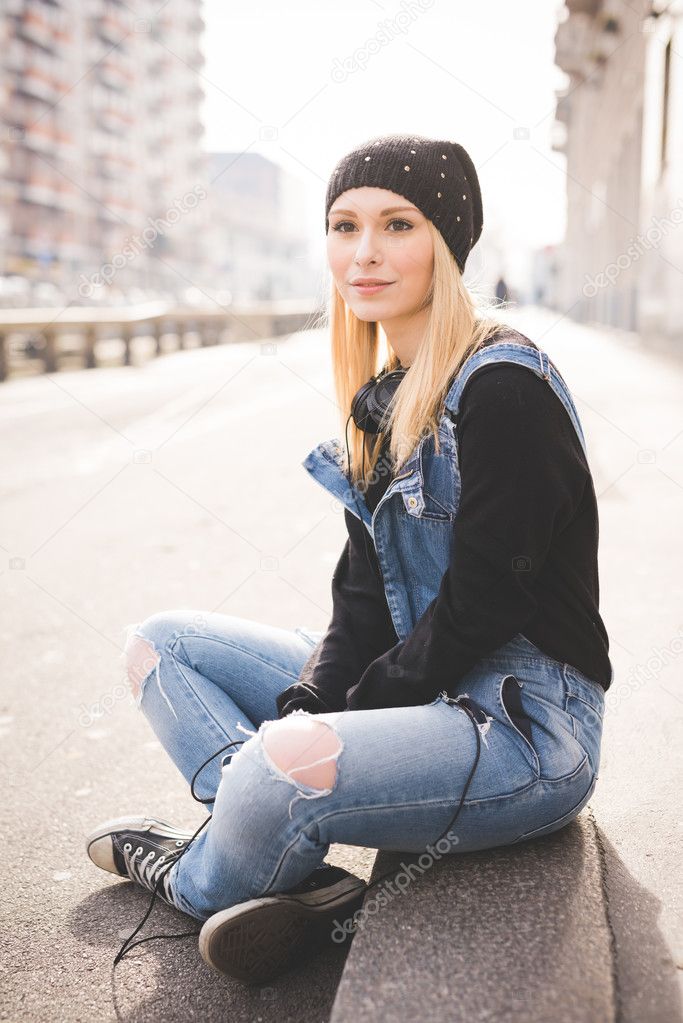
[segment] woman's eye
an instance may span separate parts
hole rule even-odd
[[[347,226],[355,229],[355,225],[351,222],[338,222],[332,229],[341,233],[351,233],[346,231],[342,231],[341,229]],[[412,225],[407,221],[398,219],[394,219],[389,222],[388,227],[397,224],[404,226],[400,229],[406,228],[411,229]]]

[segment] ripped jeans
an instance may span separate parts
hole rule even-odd
[[[205,766],[194,783],[198,797],[207,798],[212,818],[170,871],[170,890],[179,909],[200,920],[237,903],[293,888],[321,864],[332,842],[393,851],[420,852],[442,835],[458,806],[476,754],[477,738],[471,717],[454,699],[466,695],[477,713],[481,755],[460,813],[448,834],[448,854],[517,843],[562,828],[578,814],[593,793],[598,774],[605,690],[570,664],[553,660],[520,634],[478,662],[452,689],[425,705],[312,715],[300,710],[278,720],[276,695],[294,682],[321,633],[302,627],[290,630],[224,614],[175,610],[156,613],[137,626],[129,626],[126,653],[130,683],[138,705],[188,784],[201,764],[230,740],[247,739]],[[297,769],[287,770],[272,741],[305,737]],[[310,785],[312,770],[320,772]]]

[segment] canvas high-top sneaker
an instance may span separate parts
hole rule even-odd
[[[302,959],[302,955],[309,947],[321,945],[331,933],[336,919],[344,921],[361,908],[367,887],[363,880],[340,867],[324,863],[298,885],[288,891],[251,899],[215,913],[204,922],[199,937],[199,951],[205,961],[217,971],[248,983],[262,983],[279,975]]]
[[[168,882],[168,872],[193,835],[182,831],[168,823],[151,817],[129,816],[112,819],[103,823],[86,837],[86,850],[89,857],[100,868],[131,880],[150,891],[155,891],[162,900],[176,908]]]

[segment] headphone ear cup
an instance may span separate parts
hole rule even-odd
[[[379,379],[374,387],[371,399],[375,410],[379,411],[382,416],[385,413],[401,381],[405,375],[405,369],[391,371]]]
[[[366,433],[377,434],[383,429],[383,421],[390,402],[400,382],[406,374],[406,368],[382,373],[375,377],[362,386],[352,400],[351,410],[355,424]]]
[[[371,419],[372,413],[371,400],[377,378],[373,378],[362,386],[352,400],[351,412],[356,426],[365,432],[373,432]]]

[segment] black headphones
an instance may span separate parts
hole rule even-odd
[[[401,381],[405,375],[408,369],[401,368],[390,371],[385,370],[374,376],[358,390],[352,401],[351,408],[351,414],[357,427],[367,433],[375,435],[383,429],[383,420],[386,414],[389,404]]]

